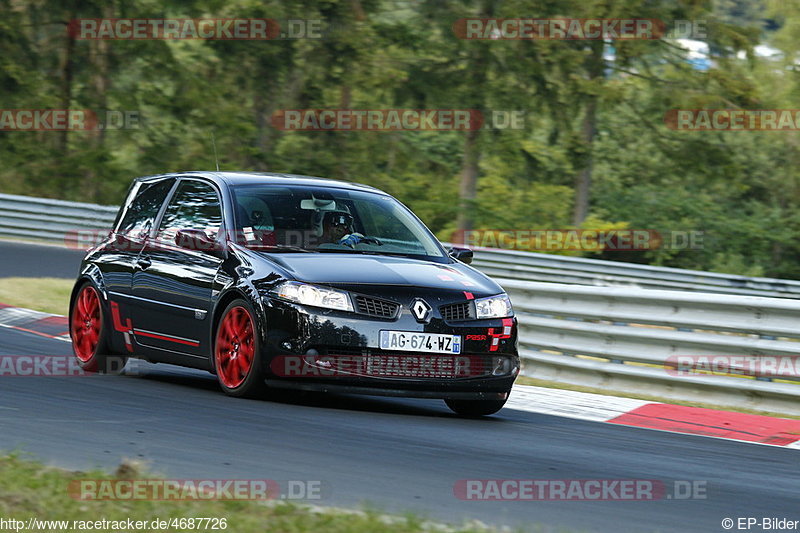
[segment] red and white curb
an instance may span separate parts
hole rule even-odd
[[[800,449],[800,420],[787,419],[712,409],[652,402],[648,401],[557,389],[520,385],[515,385],[505,408],[549,415],[673,432]]]
[[[69,342],[71,342],[68,325],[68,318],[63,316],[45,313],[28,309],[9,306],[0,303],[0,327],[23,331],[48,338]]]
[[[651,402],[642,400],[557,389],[522,385],[515,385],[505,408],[510,409],[569,418],[696,435],[800,449],[800,420],[787,419],[719,410]],[[62,341],[70,342],[67,317],[0,304],[0,326]]]

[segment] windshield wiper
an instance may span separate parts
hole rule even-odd
[[[254,251],[271,252],[276,251],[297,252],[310,253],[314,253],[313,251],[301,247],[289,245],[277,244],[273,245],[257,244],[259,245],[248,246],[246,247]]]
[[[366,250],[347,248],[338,249],[325,248],[321,249],[317,249],[316,251],[322,253],[345,253],[350,254],[373,255],[383,255],[403,257],[407,257],[413,255],[425,255],[423,254],[414,254],[407,252],[394,252],[380,251]]]

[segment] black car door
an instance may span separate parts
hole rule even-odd
[[[132,278],[135,262],[142,248],[158,214],[174,183],[175,179],[161,179],[161,180],[136,183],[129,194],[129,199],[124,206],[119,222],[112,235],[112,240],[104,247],[104,253],[98,256],[96,263],[101,270],[106,288],[115,296],[126,297],[130,295]]]
[[[135,182],[129,194],[110,239],[103,249],[103,254],[97,254],[93,263],[99,268],[110,299],[109,303],[113,328],[111,332],[110,341],[115,350],[129,352],[134,350],[132,343],[132,326],[130,322],[132,279],[138,257],[161,209],[175,183],[174,177]]]
[[[132,282],[133,322],[137,343],[164,354],[170,352],[205,360],[210,350],[208,334],[211,317],[211,303],[216,275],[223,261],[209,250],[181,247],[176,244],[175,236],[179,229],[203,230],[213,240],[219,239],[222,231],[222,210],[219,193],[211,183],[192,178],[181,178],[164,212],[157,232],[152,233],[138,256]]]

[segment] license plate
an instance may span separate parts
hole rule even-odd
[[[455,335],[425,333],[401,331],[380,330],[380,348],[384,350],[392,350],[416,352],[429,353],[436,353],[461,354],[461,336]]]

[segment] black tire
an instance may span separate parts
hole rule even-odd
[[[255,312],[251,304],[243,299],[236,299],[227,306],[221,315],[214,334],[213,353],[213,362],[218,381],[223,391],[232,397],[262,398],[266,396],[267,390],[262,362],[260,337],[258,331]],[[246,311],[252,328],[249,336],[230,338],[229,331],[224,329],[227,320],[237,321],[237,317],[241,316],[242,310]],[[243,371],[236,361],[241,356],[246,361],[249,353],[250,359],[247,365],[247,370]],[[252,344],[247,343],[252,340]]]
[[[87,281],[80,286],[72,303],[69,314],[69,329],[74,354],[81,369],[87,372],[117,375],[122,373],[129,357],[114,354],[109,346],[110,324],[109,314],[102,303],[99,290],[91,283]],[[84,317],[79,317],[75,315],[80,312],[81,300],[85,293],[90,293],[97,303],[98,309],[95,319],[99,321],[97,342],[92,342],[93,347],[90,351],[84,346],[80,346],[82,334],[78,323],[84,323]]]
[[[462,400],[446,399],[445,402],[449,408],[460,416],[477,417],[490,415],[495,413],[502,409],[507,400]]]

